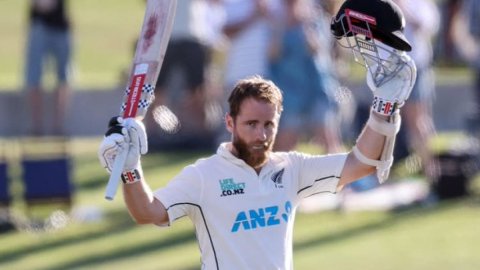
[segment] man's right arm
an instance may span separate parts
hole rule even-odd
[[[143,173],[140,159],[142,154],[148,153],[148,143],[145,128],[142,122],[133,118],[125,119],[118,117],[113,117],[109,123],[109,127],[99,148],[98,155],[102,166],[110,172],[112,171],[115,158],[121,150],[128,145],[129,149],[128,154],[122,172],[124,199],[131,216],[139,224],[149,224],[164,225],[169,222],[168,214],[164,205],[157,199],[153,195],[152,191],[143,177]]]
[[[140,181],[130,184],[124,184],[123,189],[124,199],[129,212],[137,224],[149,224],[164,225],[169,222],[168,214],[164,205],[157,199],[153,195],[153,193],[145,180],[141,179]]]

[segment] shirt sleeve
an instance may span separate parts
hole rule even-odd
[[[341,154],[319,156],[315,156],[303,154],[298,154],[294,157],[298,166],[298,188],[297,195],[301,198],[305,198],[318,193],[328,192],[335,193],[347,156],[346,152]]]
[[[169,218],[169,225],[179,218],[186,216],[191,216],[193,213],[193,209],[198,208],[203,191],[201,177],[195,167],[192,165],[184,168],[181,173],[172,179],[165,187],[155,190],[154,197],[161,201],[167,210]]]

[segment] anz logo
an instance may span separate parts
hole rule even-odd
[[[283,207],[275,206],[270,206],[263,208],[256,209],[252,209],[247,211],[242,211],[238,213],[231,229],[231,233],[235,233],[240,230],[244,230],[246,231],[264,227],[269,227],[279,225],[283,222],[287,223],[290,217],[292,209],[291,201],[287,201]]]

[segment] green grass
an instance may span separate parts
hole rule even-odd
[[[296,269],[393,269],[480,269],[480,259],[478,252],[480,216],[480,202],[476,196],[466,199],[439,204],[435,207],[414,208],[399,212],[368,212],[346,213],[333,211],[314,214],[297,214],[294,235],[294,260]],[[103,218],[93,222],[80,222],[71,216],[66,227],[56,230],[42,230],[25,227],[21,230],[0,235],[0,269],[200,269],[200,256],[192,225],[188,219],[182,219],[170,228],[160,229],[152,225],[140,226],[133,223],[124,206],[120,192],[112,203],[104,200],[103,195],[107,175],[98,163],[95,152],[100,138],[76,140],[70,143],[75,162],[73,178],[76,188],[74,209],[94,209],[103,213]],[[152,188],[162,186],[183,167],[207,153],[151,153],[144,160],[145,174]],[[24,217],[27,213],[20,194],[16,191],[13,209],[17,216]],[[30,216],[37,217],[47,209],[35,207],[30,210]],[[12,180],[18,184],[21,180],[19,171],[12,173]],[[10,158],[11,164],[18,161]],[[53,205],[50,210],[57,209]]]

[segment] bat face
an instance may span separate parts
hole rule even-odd
[[[125,118],[135,117],[140,118],[144,117],[150,104],[151,104],[154,98],[154,89],[164,57],[172,27],[176,4],[176,0],[148,0],[144,20],[136,49],[128,86],[121,107],[121,114]]]
[[[142,27],[134,58],[132,62],[132,70],[127,89],[125,93],[120,112],[124,118],[143,118],[154,97],[154,89],[164,57],[170,35],[174,17],[177,0],[148,0],[146,6],[146,10]],[[121,173],[129,151],[128,146],[126,149],[119,152],[115,160],[105,194],[105,198],[112,201],[117,191]]]
[[[156,14],[152,14],[148,19],[147,24],[147,28],[144,33],[143,37],[144,43],[143,41],[142,52],[144,52],[145,53],[152,44],[154,40],[153,38],[157,32],[157,26],[159,23],[159,16]]]

